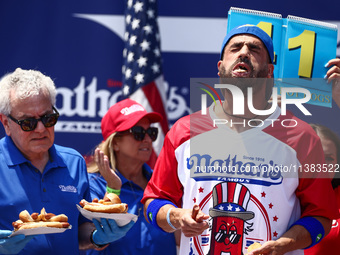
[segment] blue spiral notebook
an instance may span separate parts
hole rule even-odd
[[[256,25],[262,29],[272,38],[273,42],[275,55],[274,62],[274,71],[275,85],[280,93],[280,87],[301,87],[309,90],[311,94],[311,98],[308,103],[328,107],[332,107],[332,85],[327,83],[324,77],[328,69],[324,67],[329,60],[336,57],[337,39],[337,26],[333,24],[289,15],[287,18],[282,18],[281,14],[231,7],[228,13],[228,18],[227,33],[234,27],[246,24]],[[305,96],[302,94],[294,93],[286,96],[289,98],[300,98]]]

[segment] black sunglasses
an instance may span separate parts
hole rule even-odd
[[[21,120],[18,120],[13,117],[9,114],[8,117],[13,121],[19,125],[23,131],[33,131],[37,126],[38,121],[41,121],[46,128],[51,127],[55,125],[56,124],[59,117],[59,113],[55,107],[53,105],[52,108],[55,112],[56,113],[48,114],[42,116],[38,119],[34,118],[29,118]]]
[[[147,133],[153,142],[157,139],[158,133],[158,128],[154,127],[149,127],[149,128],[145,130],[143,127],[139,126],[134,126],[128,130],[120,132],[117,133],[117,136],[121,136],[125,134],[133,134],[135,140],[139,141],[143,141],[145,137],[145,133],[146,135]]]
[[[227,234],[227,231],[225,230],[219,229],[219,231],[215,233],[215,238],[216,242],[220,243],[224,243],[227,237],[229,239],[230,243],[235,244],[237,244],[239,241],[241,237],[241,235],[239,234],[237,234],[236,230],[230,230]]]

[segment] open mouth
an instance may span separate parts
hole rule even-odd
[[[250,69],[249,65],[248,65],[244,63],[239,63],[235,65],[233,69],[233,73],[238,74],[242,74],[242,77],[245,73],[246,74],[250,73]]]

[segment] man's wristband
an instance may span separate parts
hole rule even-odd
[[[177,230],[176,227],[173,226],[170,220],[170,213],[173,208],[172,206],[171,209],[170,207],[167,213],[167,217],[165,218],[167,218],[167,222],[172,229]]]
[[[309,217],[305,217],[301,218],[295,222],[292,226],[296,225],[300,225],[302,226],[309,232],[311,237],[312,243],[311,245],[305,248],[306,249],[310,248],[311,247],[320,242],[324,236],[325,233],[324,228],[320,221],[314,218],[315,217],[307,216]]]
[[[119,188],[119,190],[113,189],[107,186],[106,185],[106,189],[107,193],[113,193],[119,196],[121,191]]]
[[[95,229],[91,232],[90,236],[90,240],[92,244],[95,248],[96,250],[101,251],[99,250],[103,250],[110,244],[108,243],[109,244],[105,244],[99,245],[101,244],[96,244],[93,239],[93,233],[97,230]]]
[[[170,204],[176,207],[177,207],[175,204],[168,200],[162,199],[155,199],[148,205],[147,210],[147,217],[149,221],[153,226],[162,231],[165,232],[163,229],[158,226],[157,221],[157,215],[160,208],[167,204]]]

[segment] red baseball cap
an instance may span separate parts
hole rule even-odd
[[[124,131],[129,129],[135,125],[139,121],[146,116],[150,121],[150,123],[160,122],[162,120],[162,116],[156,112],[152,112],[148,113],[142,105],[133,100],[129,99],[125,99],[111,106],[107,112],[102,119],[101,126],[102,134],[105,141],[109,136],[115,132]]]

